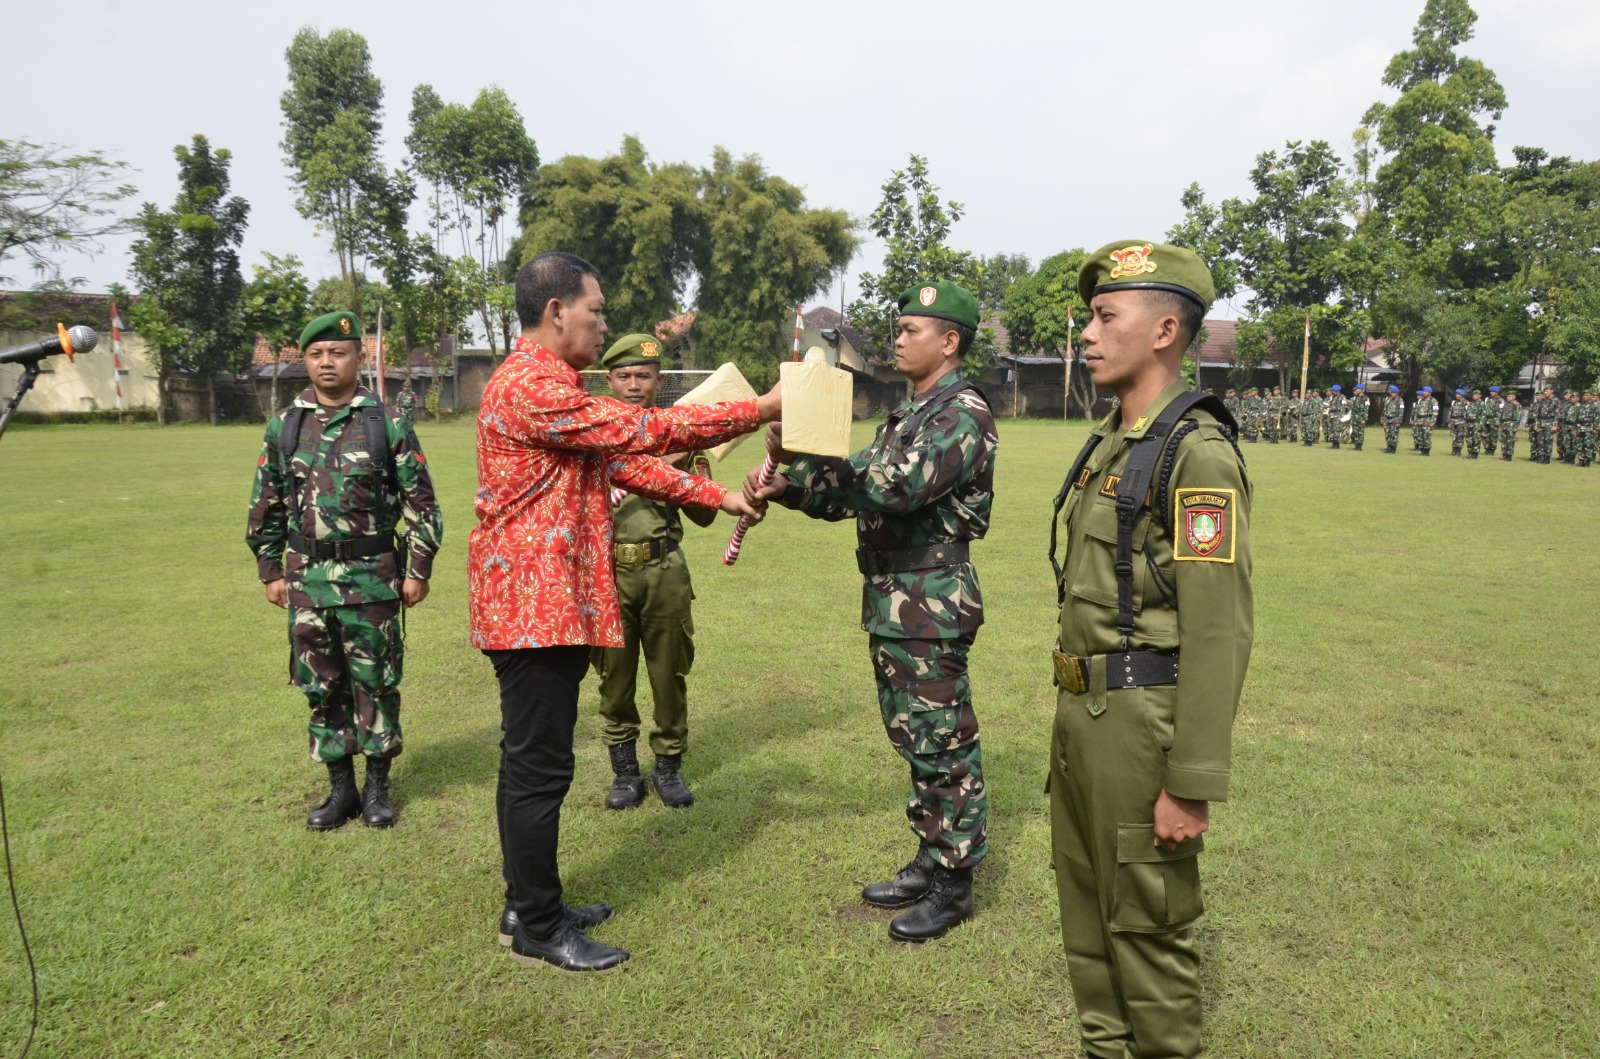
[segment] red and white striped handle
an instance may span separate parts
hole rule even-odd
[[[610,503],[613,508],[619,505],[629,494],[627,490],[622,488],[613,488],[610,493]]]
[[[733,566],[739,557],[743,539],[751,523],[747,516],[740,516],[722,560],[724,565]],[[776,472],[776,462],[770,454],[766,459],[761,468],[758,480],[758,488],[764,488],[770,484]]]

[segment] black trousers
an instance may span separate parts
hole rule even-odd
[[[580,683],[589,664],[589,647],[577,645],[484,652],[492,662],[500,687],[503,736],[496,805],[506,891],[506,907],[516,913],[528,937],[537,939],[551,936],[562,923],[562,890],[557,862],[560,810],[574,774],[573,741]]]

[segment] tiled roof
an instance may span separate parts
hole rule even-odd
[[[253,366],[271,365],[275,362],[270,344],[264,336],[257,334],[251,362]],[[364,367],[372,363],[376,355],[378,346],[376,336],[363,334],[362,341],[363,348],[361,362]],[[287,346],[282,350],[280,363],[284,365],[304,363],[304,353],[296,346]]]
[[[697,319],[697,312],[691,311],[660,321],[654,328],[656,336],[664,341],[674,338],[680,338],[686,335],[694,325]]]
[[[1203,326],[1206,333],[1206,339],[1199,352],[1197,363],[1203,367],[1232,367],[1238,328],[1238,321],[1215,319],[1206,319]]]

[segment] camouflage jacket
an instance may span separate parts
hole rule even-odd
[[[1555,398],[1538,397],[1533,401],[1530,423],[1548,428],[1557,424],[1559,420],[1560,404]]]
[[[1579,410],[1578,423],[1580,429],[1586,432],[1592,432],[1600,427],[1600,404],[1584,401],[1577,406]]]
[[[1370,405],[1370,399],[1364,394],[1359,394],[1349,399],[1349,410],[1351,414],[1351,422],[1355,424],[1364,424],[1368,421]]]
[[[338,408],[319,406],[312,387],[297,396],[293,405],[305,409],[295,451],[285,474],[279,445],[288,408],[279,411],[268,423],[255,476],[248,522],[247,542],[257,557],[259,579],[265,583],[288,576],[290,603],[304,607],[331,607],[398,598],[401,573],[397,552],[368,558],[314,562],[289,546],[290,531],[308,540],[336,541],[400,533],[407,558],[406,576],[427,578],[442,538],[442,519],[424,456],[413,434],[385,409],[384,422],[390,457],[380,463],[386,477],[384,510],[374,511],[374,485],[361,417],[352,411],[381,405],[374,392],[359,386],[350,405]]]
[[[993,471],[998,439],[991,411],[978,391],[954,389],[963,377],[958,369],[945,376],[928,393],[905,402],[891,412],[870,446],[846,458],[800,456],[785,472],[791,483],[779,502],[812,517],[833,521],[856,517],[858,545],[866,551],[883,552],[982,538],[988,529],[993,496]],[[976,568],[969,561],[937,568],[866,576],[863,585],[861,628],[874,635],[906,639],[947,639],[976,630],[984,620]],[[929,406],[935,410],[927,416],[915,415]],[[920,418],[920,428],[907,421]]]
[[[1502,403],[1499,411],[1498,424],[1502,430],[1508,427],[1514,432],[1517,428],[1524,409],[1520,402],[1515,402],[1508,400]]]
[[[1334,394],[1327,399],[1326,414],[1330,420],[1337,421],[1343,416],[1347,406],[1347,399],[1341,394]]]
[[[1436,398],[1429,396],[1417,399],[1412,410],[1412,418],[1413,426],[1432,428],[1437,425],[1439,406]]]
[[[1404,419],[1405,407],[1403,398],[1398,395],[1390,395],[1385,397],[1381,415],[1381,419],[1384,424],[1398,424]]]

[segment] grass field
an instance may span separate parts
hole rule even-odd
[[[400,826],[310,835],[302,822],[327,780],[304,756],[304,700],[287,685],[284,616],[263,601],[242,531],[259,427],[17,427],[0,442],[0,756],[21,902],[41,975],[40,1056],[1026,1057],[1079,1055],[1069,986],[1059,949],[1043,784],[1054,699],[1049,682],[1054,598],[1044,552],[1051,500],[1085,426],[1003,421],[993,532],[974,549],[988,608],[971,661],[991,795],[991,854],[976,875],[978,917],[924,949],[888,942],[885,916],[857,903],[858,887],[896,869],[914,849],[904,818],[905,771],[882,735],[858,609],[852,531],[781,512],[752,532],[736,569],[717,562],[729,525],[689,533],[699,639],[691,692],[693,810],[603,811],[608,778],[589,681],[578,729],[578,776],[567,804],[562,857],[569,897],[618,908],[595,935],[635,953],[619,973],[583,976],[515,966],[493,941],[501,889],[492,808],[499,718],[490,666],[466,644],[464,557],[475,480],[470,423],[420,428],[445,508],[446,539],[430,598],[410,616],[404,714],[407,750],[394,769]],[[1367,452],[1251,445],[1258,640],[1236,731],[1233,800],[1216,811],[1204,861],[1209,915],[1201,925],[1210,1053],[1219,1056],[1592,1056],[1600,1052],[1600,669],[1600,470],[1384,454],[1370,432]],[[27,1033],[29,983],[9,911],[0,927],[0,1054],[14,1055]]]

